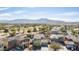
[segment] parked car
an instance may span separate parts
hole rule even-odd
[[[68,44],[67,43],[66,48],[73,51],[76,49],[76,46],[72,44]]]
[[[41,42],[41,47],[48,47],[48,40],[44,39],[42,39]]]
[[[23,51],[24,49],[20,47],[16,47],[10,50],[11,51]]]
[[[48,47],[48,44],[44,43],[43,44],[42,42],[41,47]]]

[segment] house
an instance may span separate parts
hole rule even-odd
[[[66,35],[65,37],[65,41],[72,41],[73,40],[73,36],[71,35]]]
[[[16,40],[17,41],[16,45],[22,47],[23,48],[28,47],[30,39],[29,41],[29,39],[24,37],[25,36],[19,36],[21,37],[17,37]]]
[[[66,37],[65,35],[65,40],[70,41],[79,42],[78,37],[76,37],[72,35],[67,35]]]
[[[72,41],[64,41],[66,45],[69,44],[74,44],[74,42]]]
[[[0,51],[3,51],[4,49],[2,39],[0,39]]]
[[[64,37],[64,35],[60,32],[62,31],[57,30],[53,30],[52,32],[51,30],[50,39],[59,39],[60,37]]]
[[[34,37],[34,39],[45,39],[45,35],[43,34],[35,34]]]
[[[72,41],[76,41],[74,42],[79,43],[79,36],[75,37],[76,38]]]
[[[58,29],[56,28],[52,29],[50,32],[50,36],[49,37],[52,43],[54,41],[59,42],[63,42],[64,38],[64,36],[60,30],[59,31],[59,27]]]
[[[4,50],[9,50],[15,47],[16,45],[16,41],[14,37],[7,37],[3,39],[3,44]]]
[[[0,35],[0,51],[3,51],[4,50],[3,41],[3,39],[7,36]]]
[[[59,30],[53,30],[49,33],[54,34],[61,34],[63,33]]]

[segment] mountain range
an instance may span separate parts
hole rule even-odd
[[[72,25],[79,24],[79,22],[66,22],[57,20],[53,20],[45,18],[41,18],[39,19],[34,19],[36,20],[32,19],[20,19],[8,20],[4,20],[0,21],[0,23],[4,23],[17,24],[15,23],[20,24],[52,24],[63,25],[61,24]]]

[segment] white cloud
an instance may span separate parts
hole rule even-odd
[[[0,10],[5,10],[9,8],[7,7],[5,8],[0,8]]]
[[[12,14],[10,13],[2,13],[4,14],[0,14],[1,18],[2,16],[6,17],[4,16],[10,16]]]
[[[50,17],[49,18],[57,20],[62,20],[63,21],[70,22],[79,21],[79,12],[64,12],[66,13],[55,14]]]
[[[67,13],[56,14],[59,15],[70,16],[79,15],[79,13],[77,12],[65,12]]]
[[[13,12],[13,14],[17,14],[24,13],[26,11],[21,10]]]
[[[9,17],[14,15],[18,16],[16,15],[23,13],[25,11],[20,10],[18,11],[6,13],[1,13],[0,16],[3,17],[1,16],[6,17],[4,16],[9,16]]]
[[[0,20],[6,20],[19,19],[36,19],[43,18],[47,18],[55,20],[65,21],[69,22],[70,21],[76,21],[74,20],[78,21],[79,21],[78,18],[79,20],[79,17],[78,17],[74,18],[76,17],[72,18],[74,16],[78,16],[79,14],[79,13],[75,12],[68,12],[70,13],[66,12],[68,13],[55,14],[50,14],[42,12],[38,12],[34,13],[35,12],[31,13],[28,14],[24,12],[26,11],[21,10],[13,12],[9,13],[6,13],[0,14]]]

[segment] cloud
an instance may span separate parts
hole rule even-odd
[[[49,18],[51,18],[57,20],[55,19],[60,20],[68,22],[73,22],[77,21],[75,22],[79,21],[79,12],[67,12],[58,14],[51,15],[53,16]]]
[[[47,18],[55,20],[65,21],[69,22],[70,21],[79,21],[78,18],[79,20],[79,12],[67,12],[55,14],[41,11],[29,12],[25,10],[16,10],[18,11],[4,13],[0,14],[0,20],[5,20],[9,19],[7,20],[18,19],[36,19],[43,18]]]
[[[24,13],[26,11],[22,10],[19,10],[11,13],[16,14]]]
[[[10,9],[7,7],[5,8],[0,8],[0,12],[2,10]]]
[[[4,14],[0,14],[1,18],[3,16],[10,16],[12,14],[8,13],[2,13]]]
[[[64,13],[58,14],[56,15],[65,16],[70,16],[79,15],[79,12],[66,12]]]
[[[19,10],[18,11],[10,12],[2,13],[0,14],[1,18],[3,15],[4,17],[7,16],[11,16],[16,15],[17,17],[17,15],[25,12],[26,11]]]

